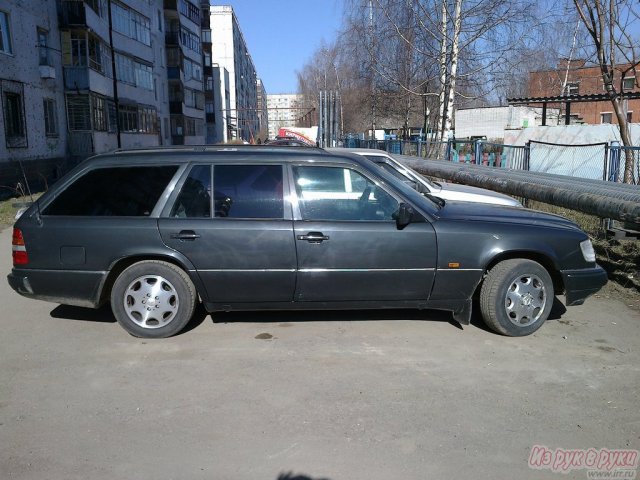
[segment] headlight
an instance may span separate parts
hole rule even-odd
[[[580,247],[584,258],[587,262],[596,262],[596,257],[594,249],[591,241],[592,240],[588,239],[580,243]]]

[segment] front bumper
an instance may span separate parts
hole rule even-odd
[[[579,305],[583,304],[586,298],[600,290],[608,281],[607,275],[604,269],[596,264],[596,267],[576,270],[566,270],[561,272],[565,288],[565,305],[570,306]]]

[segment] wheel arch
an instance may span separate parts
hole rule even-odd
[[[474,299],[478,296],[484,280],[484,276],[496,265],[504,260],[517,259],[523,259],[535,261],[544,267],[549,274],[553,282],[555,295],[563,293],[565,288],[562,276],[553,258],[546,254],[539,251],[523,250],[509,250],[500,253],[491,258],[485,266],[483,274],[483,280],[477,284],[474,294]]]
[[[115,281],[124,270],[134,264],[142,261],[151,260],[163,261],[175,265],[184,271],[189,277],[193,283],[197,294],[202,299],[202,294],[205,290],[200,278],[192,264],[187,259],[161,253],[154,253],[152,254],[133,254],[119,259],[113,262],[100,287],[99,304],[102,305],[108,302],[110,297],[112,288]]]

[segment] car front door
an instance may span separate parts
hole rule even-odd
[[[283,166],[275,164],[243,164],[239,165],[219,164],[214,166],[208,165],[195,165],[187,175],[174,201],[166,209],[159,221],[159,229],[165,244],[186,256],[193,264],[206,287],[209,301],[216,303],[252,303],[292,301],[296,276],[296,257],[290,204],[285,205],[283,194]]]
[[[367,174],[350,167],[346,168],[326,165],[292,165],[291,177],[297,198],[294,225],[295,240],[298,262],[298,272],[295,299],[300,302],[371,301],[411,301],[428,299],[434,279],[437,253],[435,232],[428,221],[412,223],[402,229],[398,229],[394,217],[399,207],[399,201],[383,183],[370,179]]]

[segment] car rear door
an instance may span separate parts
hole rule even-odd
[[[217,303],[243,303],[292,301],[295,284],[296,258],[290,205],[284,203],[283,186],[287,184],[283,174],[283,166],[279,164],[244,164],[195,164],[186,175],[179,190],[159,221],[159,229],[164,242],[190,259],[206,287],[209,301]]]
[[[295,164],[291,168],[291,181],[295,187],[295,218],[294,223],[295,243],[298,260],[298,274],[295,297],[296,301],[320,302],[325,301],[403,301],[427,300],[434,280],[437,253],[435,232],[429,222],[412,223],[399,231],[393,218],[399,207],[399,200],[386,185],[368,177],[366,173],[351,167],[315,164]]]

